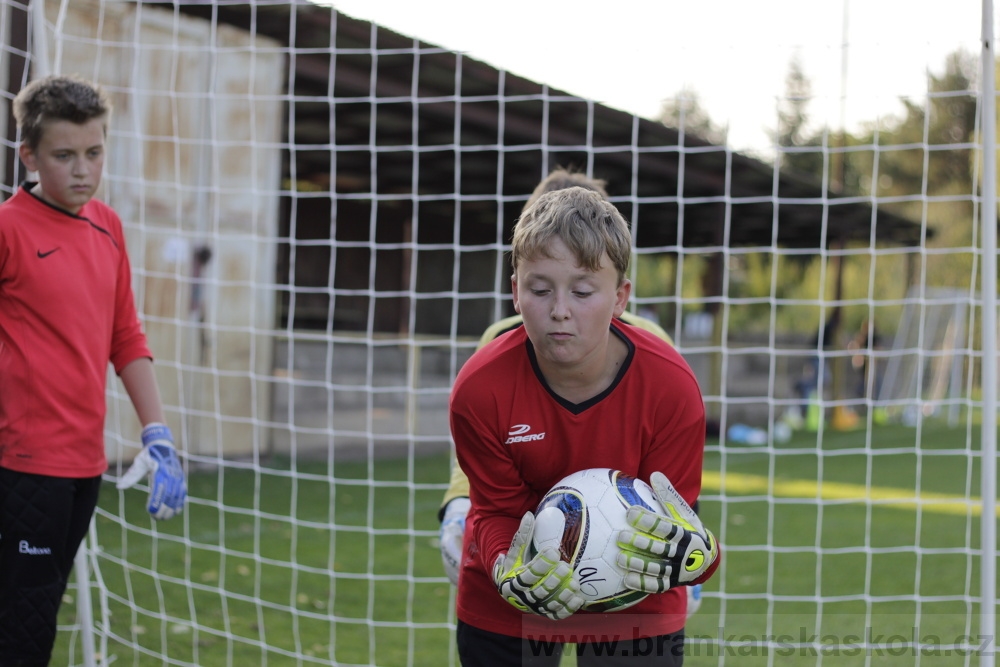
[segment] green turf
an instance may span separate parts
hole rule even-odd
[[[191,501],[181,519],[154,525],[143,510],[144,493],[103,488],[97,522],[100,573],[108,612],[107,655],[118,665],[280,666],[309,664],[456,665],[451,631],[453,592],[443,577],[436,540],[436,511],[448,473],[447,456],[435,456],[349,464],[298,461],[293,479],[288,460],[192,473],[189,481]],[[701,513],[725,546],[724,564],[707,586],[704,607],[690,622],[687,665],[847,664],[917,664],[920,649],[901,645],[901,638],[926,644],[919,665],[972,664],[977,656],[943,655],[939,647],[978,630],[975,602],[978,591],[978,517],[873,505],[841,498],[816,501],[823,482],[964,496],[979,493],[978,434],[931,421],[919,431],[894,425],[847,433],[800,433],[773,451],[708,445],[705,470],[807,485],[770,499],[755,491],[704,489]],[[53,665],[81,664],[79,635],[71,631],[74,605],[66,604]],[[881,652],[850,648],[865,637],[889,643]],[[797,499],[795,490],[820,489]]]
[[[745,447],[709,447],[704,469],[770,478],[780,487],[802,480],[801,496],[762,497],[758,491],[703,490],[702,514],[707,524],[715,527],[726,551],[724,565],[705,587],[706,599],[701,611],[689,621],[686,665],[832,665],[960,665],[978,662],[977,656],[947,646],[979,633],[974,598],[979,595],[978,559],[969,554],[979,546],[979,516],[870,505],[825,495],[822,483],[867,486],[872,494],[884,488],[964,497],[979,492],[978,432],[926,421],[921,430],[894,425],[873,428],[869,438],[865,431],[800,433],[771,452]]]

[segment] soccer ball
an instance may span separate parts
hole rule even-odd
[[[553,486],[540,502],[535,513],[535,524],[532,543],[536,552],[548,547],[559,549],[561,559],[571,564],[578,579],[586,602],[582,609],[605,612],[623,610],[641,601],[647,594],[627,589],[624,585],[625,570],[616,563],[620,549],[617,543],[618,531],[627,527],[626,514],[629,505],[639,505],[660,513],[665,512],[650,486],[641,480],[617,470],[605,468],[593,468],[571,474]]]

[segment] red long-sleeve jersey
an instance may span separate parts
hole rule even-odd
[[[0,466],[16,471],[61,477],[88,477],[102,474],[107,466],[103,435],[106,408],[105,389],[109,361],[118,373],[134,359],[152,356],[139,323],[131,285],[131,273],[121,221],[108,205],[92,199],[75,216],[48,204],[28,191],[33,184],[26,184],[0,206]]]
[[[628,356],[613,384],[603,393],[581,404],[571,404],[550,391],[539,370],[523,326],[503,335],[473,355],[458,373],[450,398],[451,428],[460,467],[469,475],[471,503],[458,588],[457,617],[472,626],[511,636],[537,636],[540,631],[575,642],[587,637],[648,637],[680,631],[685,622],[686,596],[682,588],[651,596],[625,611],[612,613],[579,612],[558,623],[520,612],[501,597],[492,580],[492,566],[499,555],[506,551],[524,513],[535,509],[542,496],[561,478],[578,470],[597,467],[613,468],[647,481],[654,470],[663,472],[692,506],[700,493],[705,434],[705,409],[694,373],[676,350],[654,334],[615,321],[610,330],[629,346]]]

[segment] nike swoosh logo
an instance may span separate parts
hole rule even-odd
[[[37,257],[39,258],[43,258],[47,257],[53,253],[60,249],[60,247],[57,247],[44,253],[40,250],[37,251]]]

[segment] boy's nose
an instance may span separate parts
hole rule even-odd
[[[569,310],[566,304],[565,299],[557,297],[553,302],[551,315],[553,319],[560,320],[564,320],[568,318],[569,314]]]

